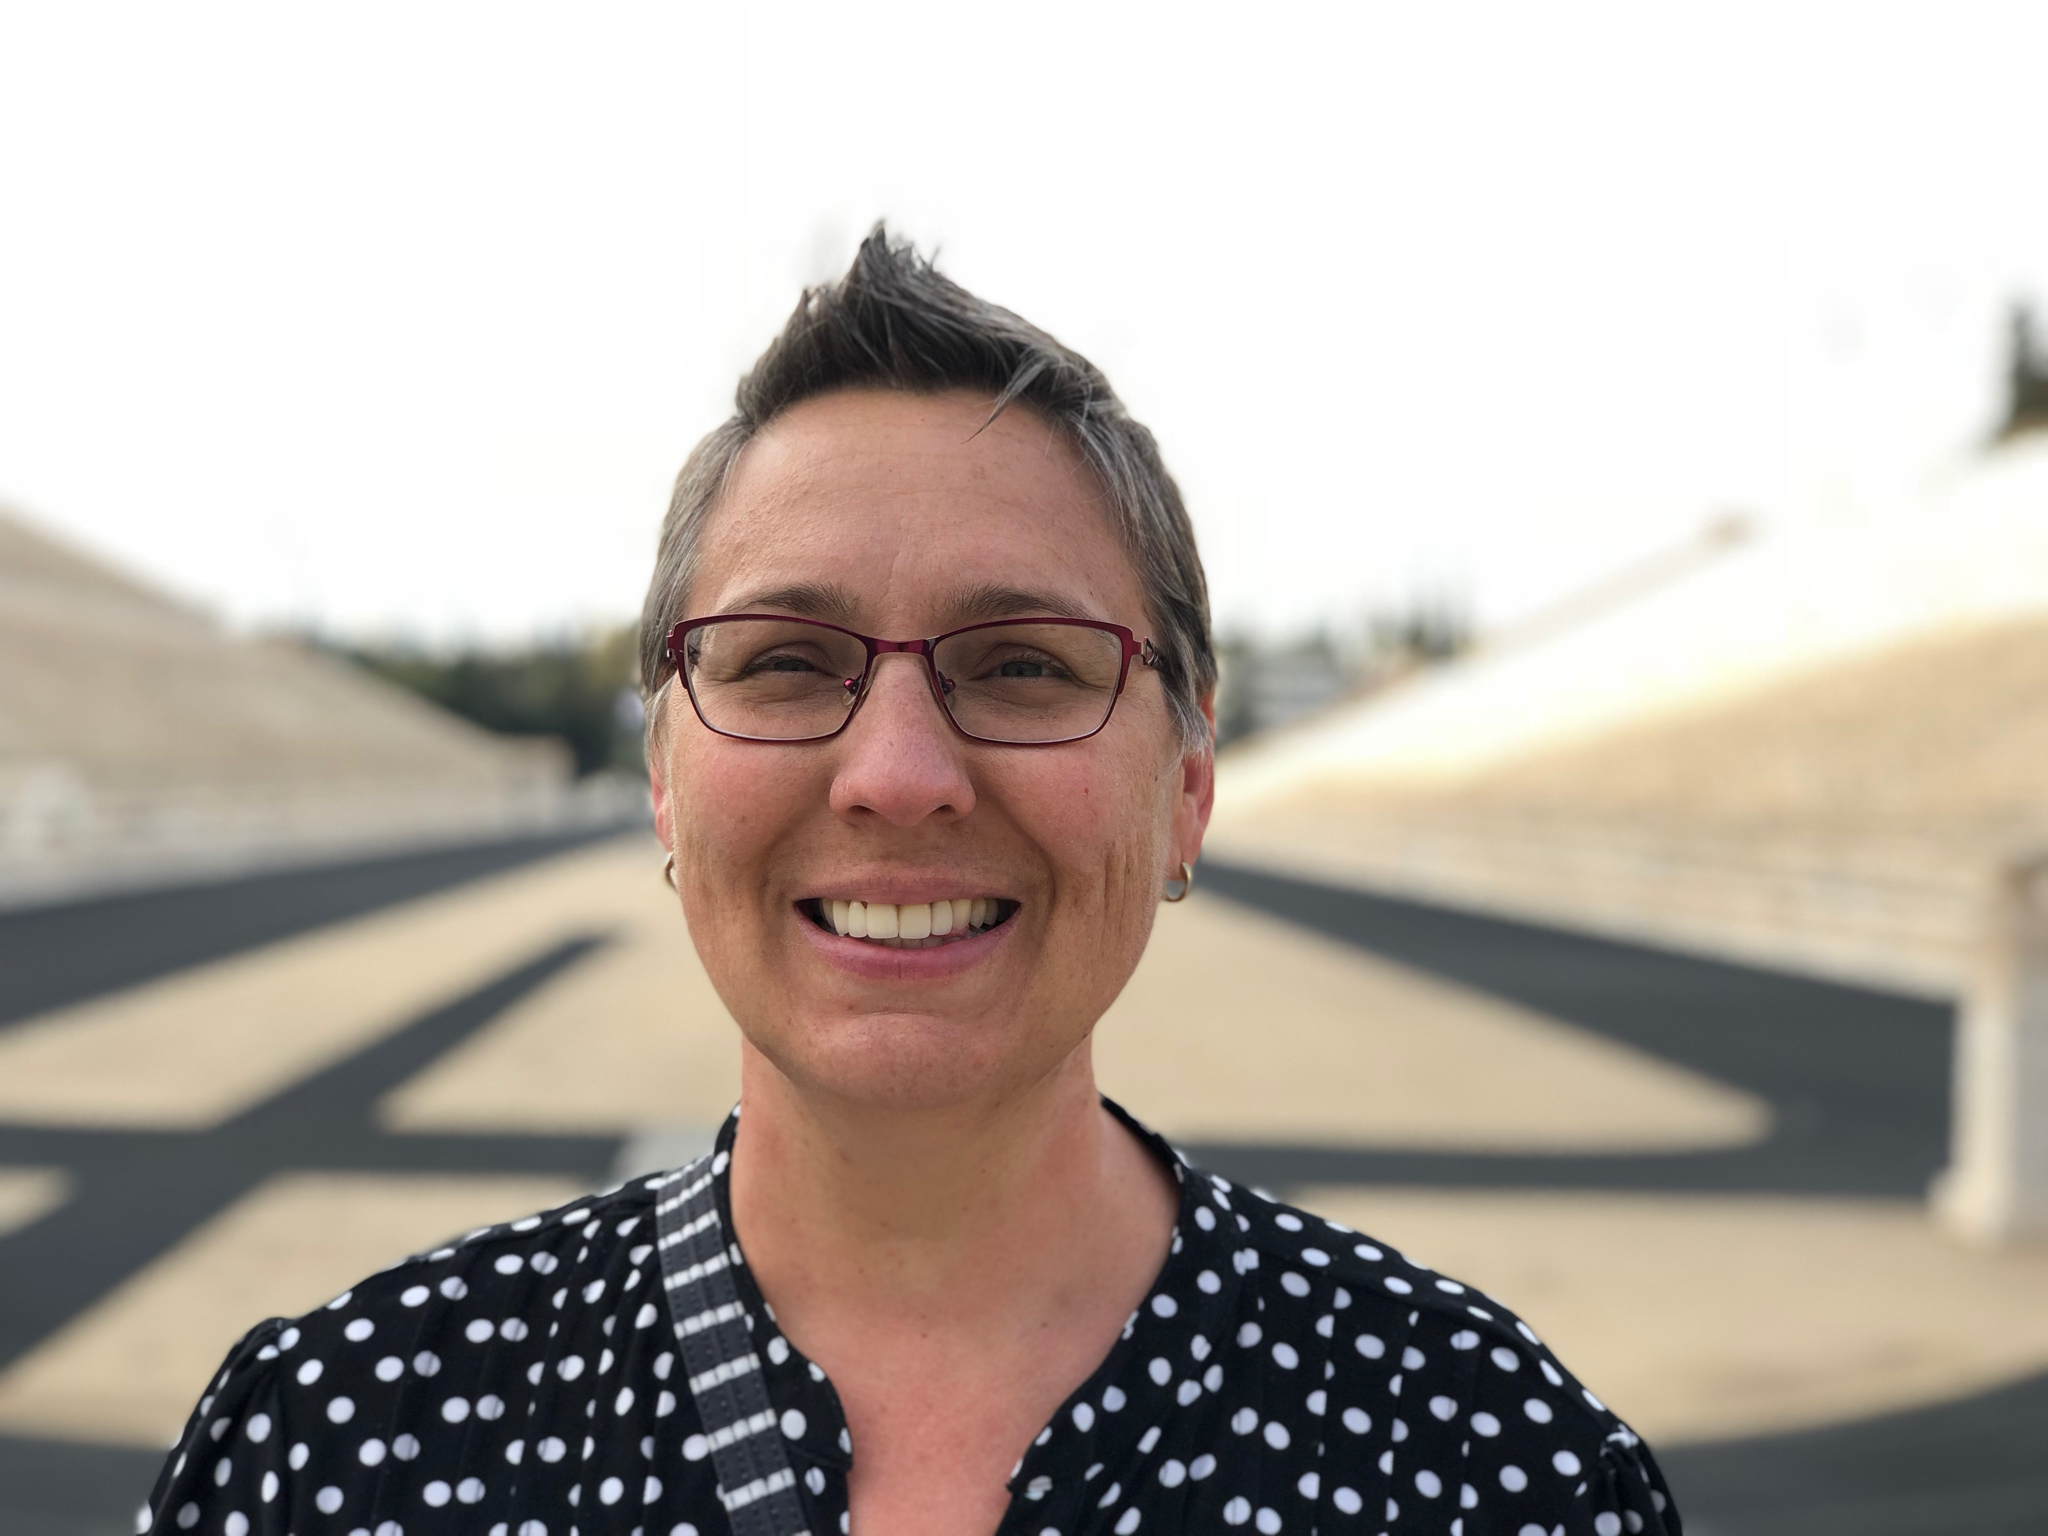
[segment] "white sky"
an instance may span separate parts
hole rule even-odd
[[[1954,466],[1996,415],[2006,301],[2048,291],[2048,155],[2040,130],[2048,9],[2037,5],[1599,7],[622,5],[99,6],[66,2],[0,11],[0,499],[243,623],[308,622],[347,632],[497,640],[629,616],[637,607],[669,478],[807,281],[834,271],[875,216],[941,251],[947,271],[1090,353],[1159,436],[1196,515],[1221,625],[1289,629],[1431,586],[1456,591],[1497,622],[1736,507],[1773,519],[1843,516]]]

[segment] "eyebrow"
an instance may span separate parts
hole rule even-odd
[[[997,583],[982,583],[959,592],[945,605],[952,624],[963,625],[1021,615],[1093,618],[1088,605],[1058,592],[1020,588]],[[751,592],[738,599],[727,612],[744,613],[773,609],[854,629],[859,605],[850,590],[836,584],[801,582]]]

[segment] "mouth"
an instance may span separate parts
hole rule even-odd
[[[1008,922],[1020,907],[1016,901],[991,897],[946,898],[924,903],[896,903],[820,897],[800,901],[797,906],[813,923],[825,931],[882,947],[908,949],[940,948],[979,935]]]

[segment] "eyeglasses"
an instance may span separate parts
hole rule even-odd
[[[927,639],[892,641],[863,635],[818,620],[740,613],[682,621],[670,630],[665,644],[703,725],[721,735],[751,741],[794,743],[830,739],[846,727],[869,691],[877,656],[900,651],[921,657],[935,698],[957,731],[970,739],[998,744],[1047,745],[1086,739],[1104,728],[1124,686],[1131,660],[1156,668],[1158,656],[1151,640],[1138,640],[1123,626],[1073,618],[1037,617],[977,624]]]

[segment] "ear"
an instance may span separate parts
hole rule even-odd
[[[658,720],[651,725],[646,738],[646,761],[656,833],[664,848],[674,850],[673,808],[669,796],[669,767],[665,750],[666,731]],[[664,706],[667,696],[659,693],[654,704],[657,709]]]
[[[1183,751],[1180,761],[1180,786],[1175,812],[1173,837],[1176,860],[1192,865],[1198,861],[1204,836],[1213,808],[1215,785],[1214,743],[1215,733],[1213,698],[1212,693],[1202,697],[1199,708],[1209,727],[1206,738],[1198,748]]]

